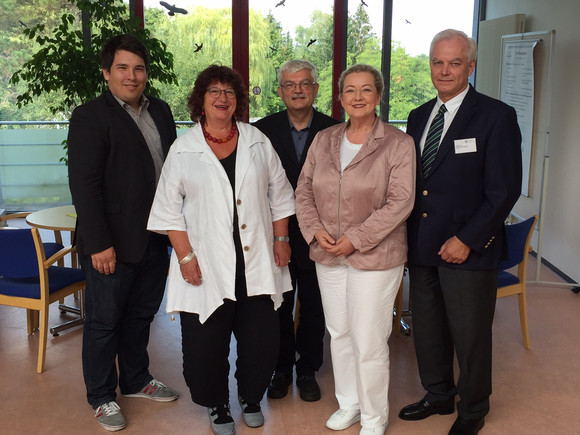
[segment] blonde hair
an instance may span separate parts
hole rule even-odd
[[[339,98],[342,96],[344,85],[345,78],[350,74],[354,73],[363,72],[367,72],[372,75],[374,80],[374,84],[378,94],[382,96],[384,88],[384,83],[383,78],[380,72],[374,67],[370,65],[366,64],[357,64],[348,68],[342,72],[338,81],[339,94]]]

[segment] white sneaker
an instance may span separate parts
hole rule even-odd
[[[329,418],[326,423],[326,427],[332,430],[342,430],[346,429],[351,426],[356,422],[360,421],[360,409],[340,409],[333,413]]]
[[[360,432],[359,431],[359,435],[384,435],[385,432],[387,427],[387,424],[382,425],[369,427],[367,427],[363,426]]]

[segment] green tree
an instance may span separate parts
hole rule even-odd
[[[161,96],[171,105],[176,120],[189,120],[189,111],[187,107],[187,99],[198,74],[209,65],[215,63],[232,66],[232,24],[230,8],[216,8],[194,7],[188,14],[168,18],[147,9],[145,16],[154,36],[166,42],[168,51],[175,54],[174,70],[179,79],[181,86],[177,87],[171,84],[159,86]],[[249,15],[250,92],[250,115],[255,118],[267,115],[274,99],[268,91],[273,88],[276,81],[275,59],[270,58],[274,52],[271,47],[280,47],[281,54],[286,51],[283,37],[277,42],[272,43],[273,23],[251,9]],[[251,92],[253,86],[259,86],[264,92],[254,96]]]
[[[390,84],[390,114],[389,118],[395,120],[406,120],[410,111],[415,108],[434,97],[435,92],[431,83],[428,56],[423,54],[417,57],[413,57],[408,55],[403,47],[397,42],[392,42],[392,54]]]
[[[250,23],[249,30],[249,49],[250,57],[249,61],[250,91],[251,91],[254,85],[267,90],[276,87],[276,67],[268,56],[272,54],[271,43],[270,45],[272,35],[271,28],[268,18],[264,19],[261,15],[253,10],[250,10],[249,19]],[[257,95],[250,93],[250,116],[260,118],[269,114],[269,108],[272,98],[271,94],[263,92]]]
[[[263,100],[262,109],[258,114],[251,111],[250,115],[253,117],[262,117],[285,109],[285,105],[279,97],[277,90],[278,86],[277,77],[277,72],[280,66],[289,60],[293,59],[293,41],[289,32],[283,33],[281,23],[276,20],[270,12],[265,18],[267,24],[269,29],[269,51],[265,59],[257,59],[258,64],[265,64],[268,73],[272,78],[269,87],[266,82],[260,84],[262,90]],[[249,38],[252,39],[252,33]]]
[[[197,75],[210,64],[215,63],[230,66],[232,62],[231,35],[231,11],[227,8],[211,8],[197,7],[185,15],[178,15],[158,21],[155,26],[151,26],[152,34],[166,43],[168,52],[175,53],[174,68],[175,73],[179,78],[180,86],[175,86],[170,83],[159,86],[161,96],[168,102],[174,112],[175,120],[190,120],[189,113],[187,106],[188,95],[193,87]],[[146,14],[146,23],[148,18]]]
[[[361,2],[353,15],[349,17],[348,22],[347,51],[347,65],[353,65],[361,62],[358,57],[367,49],[367,40],[375,36],[375,35],[372,31],[372,26],[370,23],[370,19],[366,10],[366,9]]]
[[[130,33],[142,40],[150,52],[151,56],[150,80],[146,92],[157,96],[158,92],[151,82],[176,83],[176,77],[173,72],[173,55],[167,51],[164,43],[157,39],[151,37],[149,31],[140,27],[136,19],[129,16],[126,5],[119,0],[96,2],[89,0],[68,0],[69,11],[62,14],[59,24],[51,29],[43,23],[24,29],[23,33],[29,40],[37,43],[40,47],[22,67],[12,75],[10,82],[16,85],[22,82],[26,83],[26,91],[17,96],[18,107],[32,103],[40,95],[49,95],[48,108],[53,115],[68,119],[74,107],[98,96],[106,87],[100,67],[99,52],[105,41],[115,35],[122,33]],[[85,11],[90,20],[91,44],[84,45],[83,41],[81,10]]]
[[[52,114],[46,108],[51,98],[47,96],[41,96],[37,99],[35,104],[19,108],[17,104],[17,97],[26,91],[26,84],[22,82],[17,84],[10,83],[11,75],[20,68],[24,63],[30,59],[39,46],[35,41],[30,41],[23,31],[39,24],[44,24],[50,27],[57,25],[61,14],[68,9],[68,0],[0,0],[0,120],[28,120],[53,119]]]
[[[315,104],[320,111],[326,114],[330,115],[332,111],[332,66],[334,49],[333,46],[333,15],[325,13],[316,9],[311,16],[311,23],[310,27],[299,26],[296,28],[295,47],[296,57],[308,60],[316,66],[318,74],[319,92]]]

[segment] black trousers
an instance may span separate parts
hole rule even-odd
[[[418,266],[410,264],[410,299],[413,316],[413,333],[420,376],[423,387],[427,390],[426,399],[432,402],[447,400],[459,393],[458,414],[468,419],[484,417],[489,411],[489,398],[492,386],[492,325],[496,301],[497,281],[497,271],[466,271],[443,267]],[[459,366],[459,377],[456,387],[453,374],[454,349],[457,355]]]
[[[318,282],[314,266],[306,268],[300,267],[300,262],[292,261],[289,265],[294,290],[284,293],[284,299],[279,311],[280,337],[280,352],[276,368],[280,372],[291,373],[295,364],[297,376],[305,375],[310,376],[320,369],[323,362],[323,340],[325,332],[325,321]],[[295,301],[296,289],[300,303],[298,328],[295,336],[294,325],[294,317],[293,313]],[[300,355],[296,361],[296,353]]]
[[[194,402],[203,406],[212,407],[229,402],[229,366],[230,343],[232,331],[237,341],[237,355],[235,376],[238,384],[238,394],[250,403],[259,403],[264,395],[274,370],[279,350],[279,330],[277,326],[278,318],[270,296],[265,295],[250,297],[246,296],[245,279],[236,279],[236,295],[237,301],[227,300],[201,325],[198,314],[181,312],[183,363],[183,374]]]

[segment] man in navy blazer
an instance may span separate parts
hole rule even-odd
[[[68,137],[69,157],[69,184],[77,216],[76,242],[80,263],[86,275],[85,303],[86,307],[82,352],[83,370],[88,400],[100,425],[109,431],[122,429],[127,425],[115,400],[117,383],[122,394],[128,397],[142,397],[163,402],[176,400],[177,393],[155,379],[148,371],[149,359],[147,351],[150,325],[163,297],[169,262],[166,238],[145,229],[163,162],[170,146],[176,137],[176,128],[170,108],[165,102],[143,94],[148,77],[149,55],[143,43],[133,36],[121,35],[108,40],[101,51],[102,71],[110,89],[96,99],[76,108],[71,117]]]
[[[290,217],[289,226],[289,241],[292,252],[289,266],[294,290],[284,294],[284,300],[279,310],[280,328],[280,351],[276,369],[268,390],[268,398],[281,398],[286,396],[293,379],[292,371],[296,364],[297,382],[301,398],[306,401],[320,400],[321,394],[314,373],[321,367],[323,360],[323,341],[325,330],[324,316],[314,262],[309,259],[309,247],[303,238],[295,215]],[[318,132],[340,122],[315,110],[313,106],[319,86],[316,82],[316,71],[314,65],[304,60],[291,60],[283,65],[278,72],[278,93],[288,109],[263,118],[254,124],[259,129],[269,138],[280,158],[288,178],[294,190],[310,145]],[[295,337],[294,330],[293,311],[296,288],[298,288],[298,299],[300,303],[298,328]],[[296,351],[301,357],[296,362]]]
[[[446,30],[436,35],[431,44],[430,57],[431,78],[439,96],[409,113],[407,133],[414,138],[417,148],[417,184],[414,210],[408,220],[408,262],[410,277],[410,300],[413,316],[414,339],[421,382],[427,393],[419,402],[404,407],[399,414],[403,420],[419,420],[434,414],[452,414],[455,409],[455,394],[459,395],[458,416],[449,434],[477,434],[484,424],[484,417],[489,411],[489,397],[491,393],[492,325],[496,298],[498,265],[506,253],[504,222],[520,195],[522,170],[521,155],[521,137],[515,110],[506,104],[478,93],[467,82],[475,67],[476,42],[460,31]],[[426,152],[437,139],[427,132],[443,104],[443,136],[434,156]],[[459,378],[456,386],[453,370],[455,350],[459,364]]]

